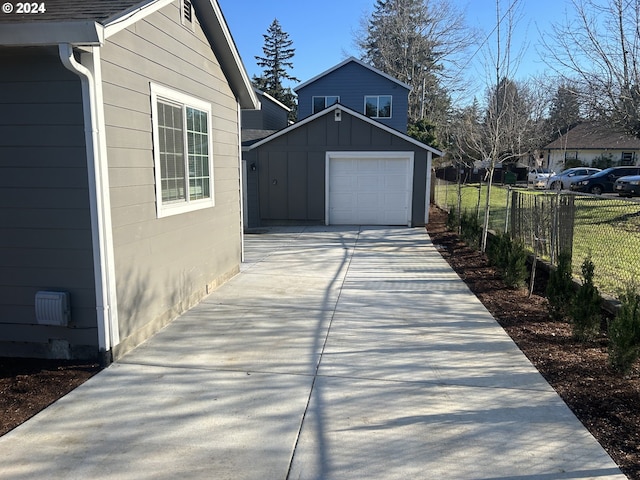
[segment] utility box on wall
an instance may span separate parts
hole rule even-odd
[[[63,326],[67,326],[69,322],[70,312],[69,292],[44,291],[39,291],[36,293],[35,304],[36,322],[41,325]]]

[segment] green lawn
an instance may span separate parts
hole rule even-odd
[[[595,266],[595,282],[602,293],[617,297],[619,291],[640,278],[640,203],[614,198],[598,198],[577,196],[575,200],[576,208],[573,241],[573,275],[579,278],[582,262],[590,255]],[[500,185],[494,185],[492,189],[490,213],[490,230],[504,232],[507,206],[508,189]],[[473,184],[461,186],[462,211],[473,212],[479,211],[479,218],[482,223],[486,198],[486,187]],[[458,185],[437,182],[434,194],[437,205],[448,210],[456,209]],[[532,195],[539,195],[543,193],[524,189],[518,189]],[[480,205],[478,210],[478,189],[481,193]],[[530,244],[528,248],[533,251]]]

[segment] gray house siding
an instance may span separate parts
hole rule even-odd
[[[0,48],[0,176],[0,349],[5,355],[46,357],[55,355],[52,350],[69,343],[69,355],[80,357],[95,355],[97,348],[96,310],[87,171],[81,91],[79,78],[64,68],[55,48]],[[70,292],[71,315],[69,327],[38,325],[35,316],[35,293],[40,290],[56,290]]]
[[[203,32],[197,22],[194,31],[180,24],[180,1],[170,5],[112,37],[102,50],[106,131],[111,189],[113,233],[117,281],[118,309],[121,343],[116,352],[127,350],[204,297],[209,290],[238,272],[241,252],[238,146],[238,108],[236,100]],[[156,219],[150,95],[150,81],[212,103],[212,112],[215,207]]]
[[[288,111],[282,108],[282,107],[263,95],[258,94],[262,105],[260,110],[242,110],[242,128],[246,129],[267,130],[279,130],[288,126]]]
[[[405,140],[343,111],[341,122],[335,122],[333,114],[324,115],[252,150],[258,168],[254,174],[258,179],[260,218],[262,224],[303,223],[322,224],[325,220],[325,172],[326,152],[360,152],[401,151],[414,152],[414,165],[412,211],[412,225],[424,225],[428,152]]]
[[[355,62],[349,62],[341,67],[297,90],[298,100],[298,119],[303,119],[313,114],[313,105],[312,100],[314,96],[339,96],[341,104],[363,114],[365,113],[365,95],[393,95],[392,117],[388,119],[382,118],[376,120],[403,133],[407,133],[408,90],[402,86],[370,70]]]

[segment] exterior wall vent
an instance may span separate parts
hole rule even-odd
[[[183,0],[183,22],[188,24],[192,23],[192,14],[193,16],[192,4],[191,0]]]
[[[36,293],[35,304],[36,320],[38,324],[44,325],[67,326],[69,321],[70,313],[69,292],[39,291]]]

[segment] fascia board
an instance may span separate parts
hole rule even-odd
[[[256,143],[250,146],[249,150],[259,147],[304,125],[311,122],[320,117],[338,110],[344,111],[352,116],[372,125],[377,128],[396,136],[404,140],[428,151],[437,156],[443,156],[443,152],[421,142],[392,128],[385,125],[340,104],[335,104],[330,107],[291,125]]]
[[[99,46],[103,44],[105,39],[103,26],[94,21],[41,22],[3,24],[0,30],[0,46],[32,46],[55,45],[62,43],[66,43],[74,45],[82,45]]]
[[[172,3],[175,0],[146,0],[104,21],[105,29],[105,38],[108,38],[118,32],[128,27],[149,15]]]

